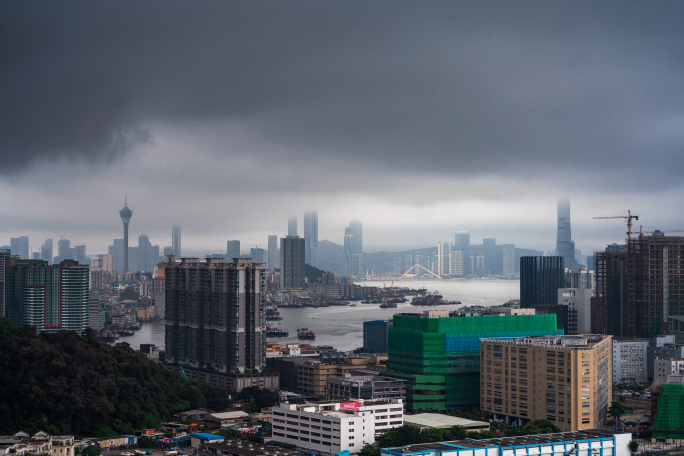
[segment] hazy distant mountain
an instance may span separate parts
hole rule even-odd
[[[338,275],[342,275],[346,274],[345,266],[344,247],[343,245],[336,244],[327,240],[323,240],[318,242],[318,268],[324,270],[332,272]]]

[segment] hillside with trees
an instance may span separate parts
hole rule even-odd
[[[82,436],[104,436],[129,433],[142,428],[158,426],[161,421],[167,420],[175,413],[193,408],[209,407],[215,410],[223,410],[230,405],[229,392],[203,384],[188,382],[124,343],[111,346],[97,339],[89,328],[81,337],[71,330],[37,335],[33,327],[14,328],[8,318],[0,318],[0,417],[0,435],[9,435],[21,430],[31,433],[44,430],[52,434],[74,434]]]

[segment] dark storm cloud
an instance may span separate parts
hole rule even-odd
[[[569,2],[154,2],[111,2],[2,2],[0,15],[0,172],[10,173],[44,158],[63,157],[114,160],[138,145],[153,141],[148,125],[235,121],[254,137],[271,145],[274,153],[285,150],[295,159],[317,158],[328,154],[385,166],[431,172],[499,173],[525,167],[537,170],[638,168],[649,182],[663,182],[662,173],[679,172],[684,160],[682,69],[684,36],[681,3]]]

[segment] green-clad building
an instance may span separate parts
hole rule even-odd
[[[480,394],[480,339],[493,337],[502,338],[563,334],[563,330],[557,329],[556,315],[499,315],[439,317],[430,317],[444,312],[427,311],[422,314],[396,314],[393,319],[393,328],[389,330],[388,371],[382,374],[407,380],[407,410],[413,412],[445,412],[453,409],[478,405]]]

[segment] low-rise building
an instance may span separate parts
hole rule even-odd
[[[632,439],[631,433],[624,433],[603,429],[587,429],[580,431],[478,440],[466,440],[408,445],[401,447],[381,449],[381,456],[521,456],[525,455],[548,456],[593,456],[597,455],[606,456],[630,456],[629,444]]]
[[[405,424],[410,424],[421,429],[440,428],[449,429],[454,426],[461,426],[465,428],[469,431],[475,431],[490,430],[490,424],[486,422],[476,421],[454,416],[431,413],[420,413],[422,414],[410,415],[405,415],[404,420]]]
[[[671,334],[654,337],[650,339],[648,350],[648,375],[649,381],[655,379],[654,365],[654,361],[656,358],[665,359],[684,359],[684,345],[676,343],[676,336]]]
[[[684,376],[684,359],[664,359],[656,358],[654,361],[654,381],[665,381],[670,376]]]
[[[385,368],[387,364],[387,355],[374,355],[368,356],[354,355],[344,358],[344,364],[330,364],[319,361],[307,361],[296,365],[297,371],[297,390],[308,397],[322,399],[326,397],[326,381],[328,377],[335,376],[341,376],[354,370],[363,369],[371,369],[376,366],[379,369]]]
[[[612,352],[613,362],[612,373],[613,371],[613,384],[623,384],[644,383],[648,383],[648,339],[613,339],[613,348]]]
[[[275,446],[267,444],[257,444],[250,442],[239,440],[234,440],[221,443],[213,443],[209,442],[200,444],[198,451],[198,456],[285,456],[292,455],[301,456],[301,453],[292,453],[285,449],[279,446]]]
[[[382,400],[360,401],[342,403],[336,402],[308,402],[302,405],[292,404],[285,402],[272,410],[273,422],[273,441],[293,446],[298,450],[306,452],[314,452],[320,455],[331,455],[343,451],[358,452],[366,443],[375,443],[375,434],[390,428],[403,426],[403,406],[400,399],[392,400]]]
[[[199,448],[200,444],[205,443],[221,443],[225,441],[224,437],[219,435],[208,433],[192,433],[191,436],[191,447],[195,448]]]
[[[339,377],[328,377],[326,380],[326,391],[325,396],[327,400],[344,402],[359,399],[381,399],[388,398],[401,399],[405,404],[406,396],[406,381],[389,377],[382,376],[372,372],[365,372],[354,371]]]
[[[563,431],[573,431],[598,427],[606,414],[612,391],[612,364],[611,360],[612,336],[605,335],[526,337],[514,339],[485,339],[481,340],[480,409],[495,418],[516,421],[521,425],[531,420],[544,419],[551,421]]]
[[[10,436],[0,436],[0,454],[30,455],[69,456],[74,456],[75,436],[71,435],[51,435],[43,431],[40,431],[33,435],[20,431]]]

